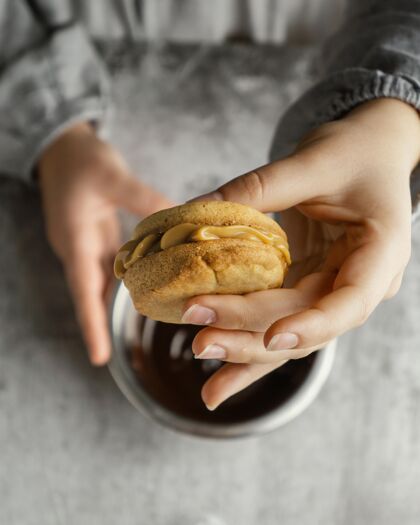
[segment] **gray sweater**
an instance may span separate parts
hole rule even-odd
[[[0,10],[0,173],[30,182],[32,169],[44,148],[64,129],[76,121],[87,120],[102,123],[110,103],[108,78],[102,64],[81,25],[75,20],[69,0],[1,0]],[[351,0],[346,24],[324,45],[323,69],[320,81],[295,102],[280,119],[271,149],[271,158],[278,158],[290,153],[305,133],[320,124],[340,118],[360,103],[379,97],[394,97],[420,109],[420,0]],[[420,176],[412,176],[413,201],[418,198]]]

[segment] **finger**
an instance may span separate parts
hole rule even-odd
[[[333,339],[348,330],[364,323],[372,311],[383,298],[395,273],[391,270],[395,265],[395,255],[392,249],[377,242],[371,242],[354,251],[345,261],[336,278],[333,291],[318,301],[309,309],[277,321],[265,334],[265,343],[269,351],[277,351],[284,350],[284,358],[291,358],[296,350],[318,345],[324,341]]]
[[[201,394],[203,401],[209,410],[214,410],[223,402],[267,374],[286,363],[286,360],[277,363],[263,364],[233,364],[229,363],[225,365],[213,374],[206,382],[202,388]]]
[[[159,192],[128,174],[123,181],[120,181],[115,189],[114,197],[118,205],[139,216],[147,216],[162,209],[171,207],[175,204]]]
[[[105,281],[103,269],[100,260],[87,256],[82,255],[76,252],[70,260],[65,261],[67,278],[75,306],[77,316],[92,364],[99,365],[103,365],[109,360],[111,352],[111,344],[108,330],[106,306],[104,299],[104,295],[107,284]]]
[[[218,328],[264,332],[277,320],[307,308],[311,305],[329,290],[336,274],[318,272],[310,275],[301,280],[294,289],[273,289],[241,295],[208,295],[191,298],[186,304],[183,322],[196,325],[210,324]]]
[[[260,364],[277,363],[284,359],[283,352],[267,351],[263,341],[264,334],[255,332],[224,330],[209,327],[200,331],[193,340],[192,349],[196,359],[218,359],[226,362],[237,363]],[[312,347],[300,351],[299,358],[307,355],[322,346],[316,348]]]
[[[222,330],[214,328],[205,328],[198,333],[194,339],[192,345],[192,350],[196,359],[218,359],[226,362],[241,363],[271,363],[278,362],[275,352],[267,352],[263,342],[263,334],[243,331],[236,331]]]
[[[223,200],[236,202],[253,207],[264,212],[283,210],[291,207],[323,193],[330,181],[325,177],[324,168],[321,163],[314,161],[308,162],[305,155],[299,154],[268,164],[236,178],[220,187],[214,192],[199,196],[195,200]]]

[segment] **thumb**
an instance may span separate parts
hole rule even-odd
[[[309,168],[308,162],[296,155],[268,164],[238,177],[219,187],[216,191],[202,195],[193,200],[223,200],[236,202],[253,207],[263,212],[269,212],[283,210],[289,208],[318,195],[322,190],[320,186],[321,176],[320,178],[314,165]]]
[[[149,186],[138,180],[133,175],[127,175],[118,185],[115,189],[116,193],[115,198],[118,205],[136,215],[143,216],[147,216],[162,209],[174,206],[174,203],[162,194]]]

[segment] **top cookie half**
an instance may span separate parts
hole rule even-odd
[[[135,239],[141,239],[152,233],[164,233],[169,229],[179,224],[188,223],[200,225],[223,226],[241,225],[248,226],[278,235],[286,236],[279,224],[264,214],[254,209],[244,205],[236,203],[224,201],[196,201],[156,212],[143,220],[136,226],[132,238]]]

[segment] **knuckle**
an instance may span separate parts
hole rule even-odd
[[[241,195],[245,196],[248,200],[255,203],[255,201],[263,201],[266,191],[266,185],[265,178],[259,170],[254,170],[238,178],[235,181],[235,193],[238,191]],[[225,197],[229,198],[231,188],[229,184],[221,190]]]
[[[233,321],[233,325],[235,326],[231,327],[238,330],[246,330],[247,328],[248,323],[248,319],[245,313],[243,312],[236,312],[235,318]]]
[[[334,329],[328,314],[322,307],[318,306],[313,306],[311,310],[313,316],[314,324],[317,328],[317,340],[327,340],[331,339],[335,336]]]
[[[230,328],[238,330],[243,330],[247,331],[250,327],[251,313],[247,304],[245,300],[241,300],[240,304],[235,304],[231,310],[232,314],[231,324]]]
[[[247,364],[252,362],[253,360],[253,353],[249,348],[245,347],[243,347],[237,351],[237,362],[239,363],[243,363]]]

